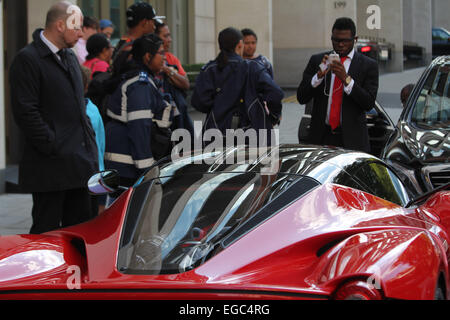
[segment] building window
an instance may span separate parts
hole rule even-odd
[[[86,16],[98,18],[100,10],[100,1],[96,0],[82,0],[81,3],[81,9],[84,15]]]
[[[126,9],[125,9],[123,4],[121,3],[124,1],[116,0],[110,0],[110,19],[116,27],[113,35],[112,36],[113,39],[117,39],[121,37],[119,36],[124,33],[124,30],[126,30],[126,22],[122,23],[120,22],[125,20],[126,19],[121,19],[122,15],[125,17],[125,13]]]

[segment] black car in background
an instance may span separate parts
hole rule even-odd
[[[391,45],[380,39],[380,40],[375,39],[359,38],[356,44],[356,50],[360,53],[369,57],[379,62],[386,62],[392,59],[392,45]]]
[[[443,28],[433,28],[432,31],[432,52],[433,58],[444,55],[449,55],[450,53],[450,32]]]
[[[403,180],[420,188],[423,193],[450,182],[450,56],[442,56],[433,61],[423,74],[410,95],[394,133],[390,138],[383,151],[381,157],[403,174]]]

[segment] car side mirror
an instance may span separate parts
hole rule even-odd
[[[96,195],[104,195],[116,192],[120,189],[120,177],[117,171],[113,170],[108,171],[100,172],[91,177],[88,183],[88,189],[91,194]]]

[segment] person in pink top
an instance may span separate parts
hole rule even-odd
[[[85,63],[83,65],[91,70],[92,77],[99,72],[107,72],[110,66],[113,49],[108,38],[103,34],[99,33],[92,36],[88,39],[86,47],[88,52]]]

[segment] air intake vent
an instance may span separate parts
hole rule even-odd
[[[440,187],[450,182],[450,171],[443,171],[439,172],[434,172],[430,173],[430,179],[435,189],[436,188]]]

